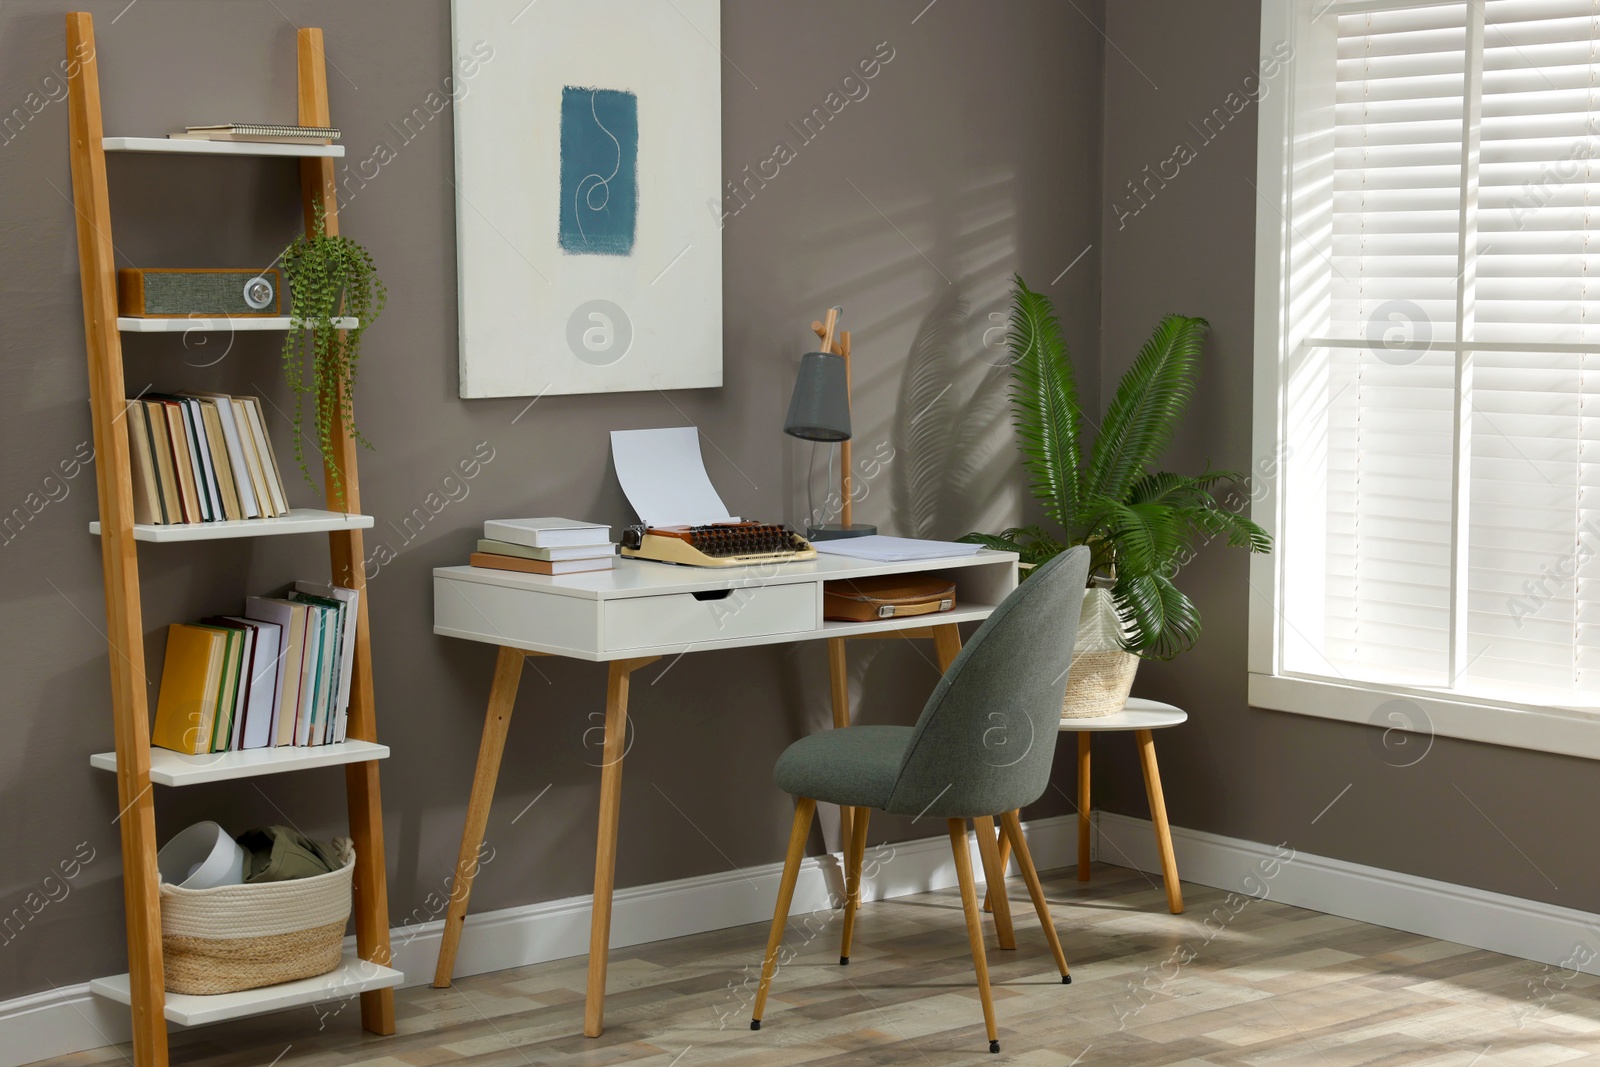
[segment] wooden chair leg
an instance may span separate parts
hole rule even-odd
[[[767,997],[778,961],[798,873],[816,806],[816,800],[803,797],[798,799],[772,924],[751,1020],[751,1030],[759,1030]]]
[[[1077,784],[1078,828],[1077,837],[1078,857],[1077,876],[1079,881],[1088,881],[1090,877],[1091,856],[1090,795],[1091,767],[1091,733],[1079,731],[1078,736]]]
[[[963,907],[984,1016],[990,1052],[995,1054],[1000,1051],[983,939],[982,923],[968,849],[966,821],[957,817],[946,820],[955,860]]]
[[[864,861],[865,842],[870,808],[860,807],[853,810],[851,847],[847,857],[846,878],[846,898],[841,945],[840,966],[847,965],[849,961],[856,915],[860,902],[861,874]],[[847,812],[852,809],[840,809]]]
[[[981,859],[983,865],[990,903],[993,909],[998,942],[1000,950],[1014,950],[1016,946],[1013,925],[1004,884],[1004,865],[1000,860],[994,820],[990,817],[980,817],[973,820]]]
[[[1009,839],[1001,828],[998,833],[999,863],[1002,878],[1008,869],[1011,853],[1011,848]],[[983,910],[988,913],[993,911],[993,900],[994,886],[989,884],[986,888]]]
[[[1137,730],[1136,736],[1146,787],[1148,804],[1155,830],[1169,908],[1172,914],[1182,914],[1184,907],[1154,747],[1151,730]]]
[[[1071,976],[1057,932],[1054,926],[1040,880],[1023,836],[1019,816],[1015,810],[1000,815],[1002,830],[1013,846],[1018,863],[1048,943],[1058,965],[1063,984],[1071,984]]]

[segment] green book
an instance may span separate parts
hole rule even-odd
[[[312,744],[330,743],[333,739],[333,728],[336,711],[335,696],[340,690],[340,673],[346,605],[339,601],[298,590],[287,593],[287,599],[308,604],[319,611],[323,625],[321,656],[319,655],[317,711],[313,724]]]
[[[586,545],[545,548],[527,546],[505,541],[485,538],[478,541],[478,552],[549,562],[608,557],[616,554],[615,544],[608,542]]]
[[[217,694],[216,713],[211,736],[210,752],[227,752],[230,746],[232,723],[240,680],[242,661],[243,633],[239,630],[205,624],[196,624],[203,628],[217,630],[225,635],[224,661],[219,683],[220,688]]]

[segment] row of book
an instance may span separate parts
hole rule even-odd
[[[188,392],[177,394],[144,394],[128,403],[126,422],[130,449],[135,522],[162,525],[278,517],[290,511],[259,398],[215,393]]]
[[[561,518],[488,520],[484,525],[485,537],[478,542],[478,551],[470,555],[470,566],[549,575],[608,569],[615,567],[617,550],[608,526]]]
[[[315,746],[345,741],[359,597],[358,591],[325,584],[299,582],[282,597],[248,597],[242,615],[210,617],[199,622],[170,624],[152,740],[159,747],[194,755],[285,746]]]

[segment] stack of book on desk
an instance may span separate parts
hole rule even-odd
[[[617,545],[609,540],[610,527],[561,518],[486,520],[484,527],[485,537],[478,542],[478,551],[470,556],[471,566],[549,575],[609,569],[615,566]]]

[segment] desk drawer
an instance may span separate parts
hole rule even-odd
[[[605,600],[602,615],[603,645],[609,651],[691,643],[708,643],[813,630],[818,626],[817,587],[813,582],[732,589],[721,599],[698,599],[692,592]]]

